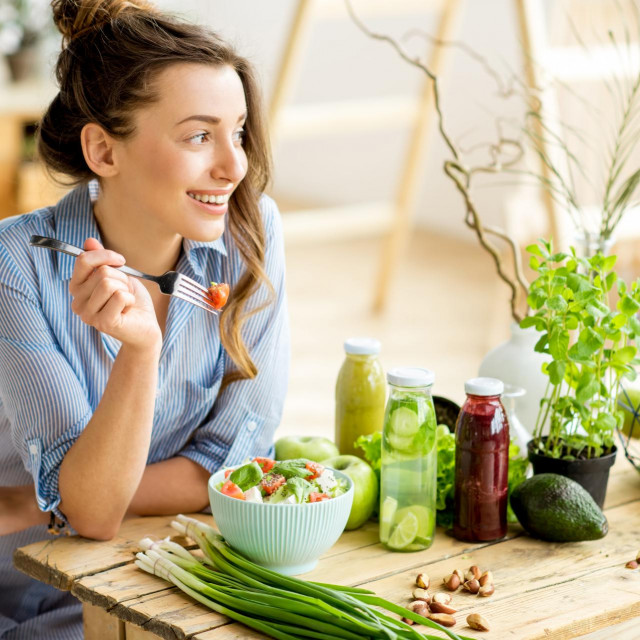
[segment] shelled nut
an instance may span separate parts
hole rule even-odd
[[[454,626],[456,622],[455,618],[452,615],[443,613],[432,613],[429,617],[431,620],[443,626],[450,627]]]
[[[461,583],[460,577],[455,573],[453,573],[443,579],[444,586],[451,591],[456,591]]]
[[[454,614],[458,611],[450,605],[437,602],[432,602],[429,606],[430,610],[434,613]]]
[[[477,594],[480,588],[480,584],[478,580],[474,578],[466,581],[462,586],[466,590],[473,594]]]
[[[636,560],[632,560],[628,562],[627,562],[625,566],[626,568],[631,569],[637,569],[639,565],[639,564]]]
[[[447,605],[451,603],[452,599],[452,596],[446,593],[440,592],[434,594],[432,598],[432,602],[442,603]]]
[[[488,631],[490,630],[488,622],[485,618],[478,614],[470,614],[466,620],[468,625],[473,629],[481,631]]]
[[[415,624],[413,620],[406,618],[403,617],[401,621],[409,625],[413,625]]]
[[[493,584],[486,584],[480,588],[478,592],[478,595],[482,597],[487,597],[492,596],[495,590]]]
[[[427,603],[431,602],[432,596],[428,593],[426,589],[420,588],[415,588],[412,593],[414,600],[421,600]]]
[[[460,581],[460,583],[463,583],[465,580],[464,574],[460,569],[456,569],[452,572],[455,574],[459,577]]]
[[[487,584],[493,584],[493,576],[491,571],[486,571],[478,578],[480,586],[484,586]]]
[[[415,613],[416,613],[427,618],[430,612],[430,607],[425,601],[421,600],[415,600],[409,604],[408,608]]]
[[[469,569],[465,574],[465,580],[468,581],[474,579],[478,580],[481,576],[481,572],[479,568],[475,565],[474,565],[469,568]]]
[[[429,576],[425,573],[419,573],[416,579],[416,585],[421,588],[425,590],[429,588],[430,583]]]

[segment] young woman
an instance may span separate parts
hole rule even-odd
[[[281,224],[275,204],[262,194],[270,174],[268,146],[255,78],[249,63],[207,29],[175,20],[138,0],[53,0],[54,19],[64,37],[56,71],[60,90],[40,122],[39,155],[51,170],[70,178],[77,187],[54,206],[0,222],[0,639],[82,637],[79,608],[72,597],[24,577],[10,567],[13,548],[45,538],[51,516],[84,536],[101,540],[114,537],[126,513],[145,515],[197,511],[208,506],[207,479],[214,470],[257,455],[270,455],[287,387],[289,350]],[[231,295],[220,317],[159,291],[155,284],[132,278],[113,268],[125,264],[153,275],[174,269],[207,286],[212,281],[230,283]],[[53,237],[86,249],[78,259],[29,245],[31,234]]]

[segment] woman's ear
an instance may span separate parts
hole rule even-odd
[[[84,158],[89,168],[97,175],[101,177],[110,177],[115,176],[118,172],[118,168],[114,152],[115,139],[111,136],[99,125],[95,123],[88,123],[83,128],[81,132],[81,142]]]

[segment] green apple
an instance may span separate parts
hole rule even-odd
[[[341,455],[321,461],[323,466],[341,471],[348,476],[354,482],[354,496],[351,511],[345,529],[350,530],[355,529],[363,525],[371,516],[377,504],[379,487],[377,477],[373,469],[368,463],[354,455]]]
[[[275,443],[275,454],[276,460],[284,460],[300,458],[306,458],[313,461],[321,462],[327,458],[334,457],[340,454],[336,445],[329,439],[322,437],[300,436],[288,436],[278,439]]]
[[[622,432],[628,437],[631,433],[632,426],[633,428],[632,437],[640,439],[640,416],[633,423],[633,410],[640,415],[640,389],[629,388],[619,394],[618,399],[618,408],[621,409],[624,415],[624,422],[622,428]]]

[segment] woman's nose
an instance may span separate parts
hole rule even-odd
[[[246,155],[243,148],[239,147],[232,143],[228,143],[223,146],[217,146],[214,157],[214,161],[211,173],[214,178],[219,179],[225,179],[231,182],[238,183],[244,178],[247,168],[247,164]]]

